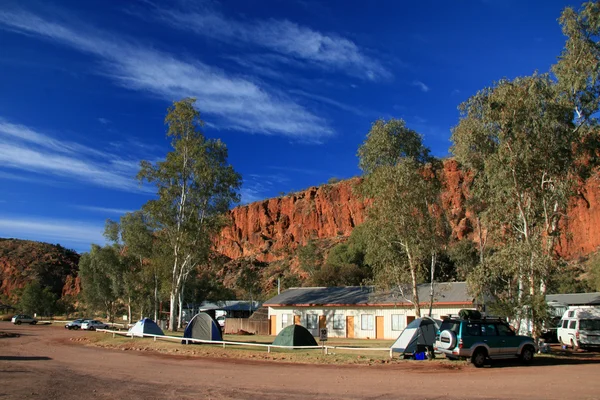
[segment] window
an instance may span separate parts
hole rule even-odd
[[[444,330],[450,330],[456,334],[457,335],[459,334],[460,330],[460,322],[451,320],[444,320],[440,328],[440,332]]]
[[[510,327],[504,324],[498,324],[497,326],[498,334],[501,336],[513,336],[514,334],[514,333],[510,328]]]
[[[374,328],[374,319],[373,315],[367,314],[361,314],[361,330],[373,330]]]
[[[568,326],[568,320],[563,320],[562,323],[562,328],[565,328],[565,330]]]
[[[307,317],[307,329],[317,329],[318,327],[318,316],[315,314],[308,314]]]
[[[574,320],[570,322],[569,329],[575,329],[576,327],[576,322],[578,321]]]
[[[392,330],[394,331],[398,331],[402,330],[402,326],[403,316],[398,314],[392,314],[391,316],[392,326]]]
[[[465,325],[465,331],[463,334],[467,336],[479,336],[481,335],[480,324],[478,323],[469,323]]]
[[[574,317],[574,311],[569,311],[568,313],[568,317],[570,318]]]
[[[345,318],[344,314],[334,314],[333,317],[333,329],[344,329],[345,327]]]
[[[281,325],[282,328],[284,328],[292,324],[292,314],[282,314]]]
[[[488,323],[486,324],[482,324],[481,327],[482,336],[497,336],[496,328],[495,324],[492,324]]]
[[[600,320],[584,319],[586,320],[580,320],[580,329],[583,330],[589,330],[600,331]]]

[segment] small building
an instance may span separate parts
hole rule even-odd
[[[319,287],[291,288],[265,302],[264,306],[268,307],[271,335],[276,335],[287,326],[294,324],[305,326],[314,336],[319,336],[319,328],[327,328],[329,337],[396,339],[405,327],[416,318],[414,307],[407,293],[411,290],[378,292],[372,286],[349,286],[345,287]],[[456,315],[461,308],[477,308],[474,297],[468,294],[466,282],[434,283],[434,299],[431,317],[437,319],[447,315]],[[422,284],[418,286],[422,317],[429,314],[430,284]]]

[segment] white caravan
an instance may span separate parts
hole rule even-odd
[[[596,348],[600,348],[600,309],[595,307],[569,307],[562,316],[557,332],[558,339],[561,344],[572,347],[574,349],[580,348],[585,349]]]

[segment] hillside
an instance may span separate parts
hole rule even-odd
[[[328,239],[335,241],[341,241],[348,237],[354,227],[363,222],[366,216],[366,202],[361,200],[355,194],[353,189],[360,181],[359,177],[337,183],[313,187],[290,195],[265,200],[234,208],[230,213],[231,224],[223,230],[217,244],[217,251],[232,259],[247,257],[266,262],[284,259],[300,245],[306,244],[309,239]],[[577,197],[573,201],[568,213],[566,232],[563,236],[558,251],[568,259],[584,256],[596,251],[600,243],[600,191],[599,178],[596,174],[581,188]],[[456,161],[449,159],[444,161],[444,182],[443,205],[448,215],[453,237],[460,239],[467,237],[473,238],[475,226],[465,205],[466,192],[469,176],[462,171]]]
[[[78,290],[77,275],[79,256],[76,252],[66,249],[59,245],[53,245],[47,243],[15,239],[0,239],[0,294],[10,300],[14,295],[14,290],[23,287],[28,283],[34,280],[39,281],[43,287],[47,287],[59,296],[76,293]]]

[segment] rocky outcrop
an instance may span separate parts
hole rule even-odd
[[[66,249],[59,245],[54,245],[46,243],[14,239],[0,239],[0,294],[12,301],[16,289],[24,288],[31,281],[38,281],[44,288],[48,288],[59,297],[65,295],[76,295],[80,291],[79,281],[77,276],[79,256],[76,252]]]
[[[249,257],[268,262],[282,259],[291,254],[299,245],[303,245],[310,239],[330,239],[342,241],[351,233],[353,228],[365,220],[367,203],[355,194],[355,187],[360,181],[359,177],[341,182],[315,187],[288,196],[265,200],[234,208],[230,214],[231,224],[223,230],[217,244],[217,251],[233,259]],[[600,178],[596,175],[588,180],[569,209],[565,233],[562,238],[558,250],[561,255],[570,259],[586,255],[597,250],[600,243]],[[476,226],[472,213],[465,207],[471,176],[463,171],[455,160],[447,158],[444,162],[443,178],[444,186],[442,202],[447,214],[453,238],[460,239],[477,237]]]
[[[244,257],[253,257],[260,261],[268,262],[281,259],[302,244],[306,243],[309,239],[338,238],[342,239],[350,235],[353,228],[364,221],[366,202],[360,199],[353,191],[360,179],[352,179],[333,184],[329,184],[318,187],[312,187],[294,194],[253,203],[233,209],[230,214],[231,224],[223,230],[217,244],[217,251],[233,259]]]

